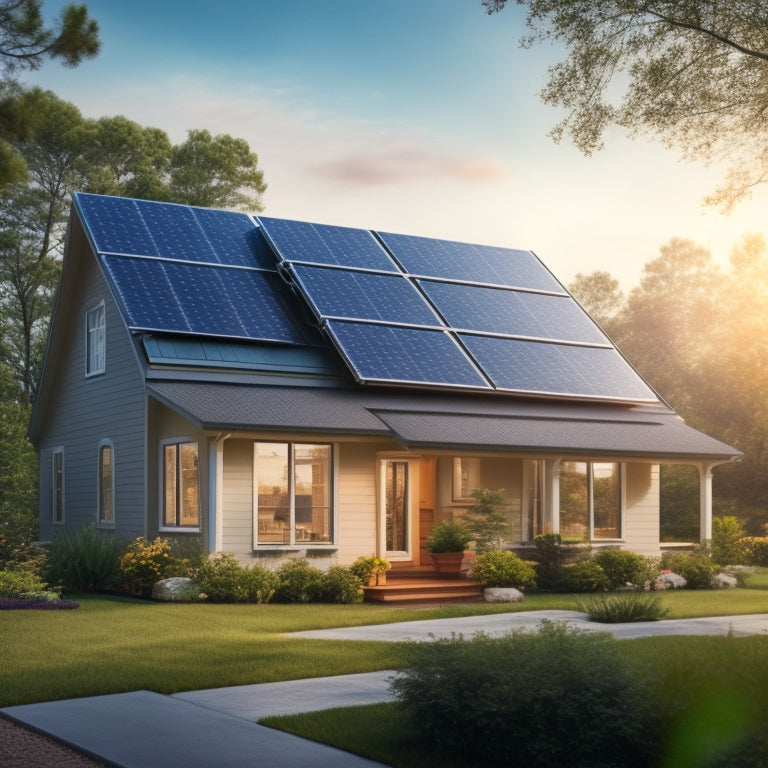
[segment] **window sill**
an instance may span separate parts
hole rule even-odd
[[[158,529],[160,533],[173,533],[177,534],[182,533],[200,533],[201,529],[198,527],[162,527]]]
[[[269,551],[308,551],[312,550],[331,551],[337,551],[338,545],[331,543],[314,543],[298,542],[294,544],[258,544],[253,549],[254,552]]]

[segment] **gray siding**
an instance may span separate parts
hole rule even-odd
[[[73,530],[97,520],[97,475],[99,443],[103,440],[110,440],[114,447],[115,499],[115,533],[119,538],[129,540],[145,534],[145,412],[143,383],[129,334],[112,299],[105,281],[90,253],[82,253],[81,267],[75,276],[70,269],[61,290],[71,292],[55,319],[58,333],[52,338],[57,347],[49,350],[49,364],[55,364],[54,370],[45,370],[54,385],[46,387],[45,424],[39,435],[41,540],[50,540],[55,529]],[[102,302],[106,305],[106,373],[90,377],[85,376],[85,312]],[[52,524],[51,453],[58,446],[63,447],[65,466],[65,521],[64,526]]]

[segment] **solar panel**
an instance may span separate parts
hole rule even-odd
[[[84,222],[92,237],[97,253],[120,253],[142,255],[158,255],[156,245],[140,214],[134,199],[75,193],[75,201],[83,215]]]
[[[584,343],[609,344],[608,340],[596,325],[569,296],[533,293],[472,285],[419,280],[418,283],[451,328],[544,339],[574,341]]]
[[[397,267],[375,238],[371,232],[365,230],[263,217],[259,217],[259,221],[273,247],[283,260],[291,262],[303,262],[324,265],[332,265],[375,270],[389,272],[399,272]]]
[[[297,344],[305,343],[304,339],[285,310],[280,293],[284,288],[277,274],[266,272],[107,254],[101,258],[126,311],[130,327],[139,330],[276,341]]]
[[[566,293],[562,286],[533,253],[526,251],[379,232],[378,236],[407,273],[415,275],[438,277],[473,283],[487,283],[546,291]]]
[[[499,389],[511,391],[622,400],[656,400],[656,396],[614,348],[584,347],[473,335],[460,334],[462,342]]]
[[[387,274],[305,266],[291,268],[299,284],[320,318],[336,317],[385,321],[423,326],[438,326],[441,322],[431,309],[421,293],[413,284],[402,276]]]
[[[406,383],[439,385],[449,387],[489,388],[489,384],[448,333],[437,330],[408,328],[384,325],[329,321],[327,327],[341,349],[357,378],[362,381],[396,381]],[[436,382],[435,371],[442,372],[441,378]]]

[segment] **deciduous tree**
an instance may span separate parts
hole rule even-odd
[[[768,181],[768,5],[762,0],[643,0],[514,0],[526,9],[529,34],[520,41],[527,47],[539,42],[556,42],[566,47],[566,58],[550,68],[548,82],[541,94],[545,103],[565,109],[566,115],[551,131],[556,141],[566,136],[587,155],[602,147],[604,131],[611,124],[620,125],[632,135],[649,134],[680,150],[685,158],[700,161],[724,160],[731,165],[725,184],[709,197],[709,201],[728,208],[758,184]],[[481,0],[488,13],[499,12],[508,0]]]

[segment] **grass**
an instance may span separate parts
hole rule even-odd
[[[520,611],[552,609],[577,610],[578,595],[529,594],[523,603],[508,605],[474,604],[419,609],[370,605],[221,605],[157,603],[117,597],[77,595],[81,607],[74,611],[3,611],[0,618],[0,706],[145,689],[162,693],[398,668],[405,664],[402,645],[390,643],[309,640],[285,637],[283,633],[310,629]],[[717,591],[664,592],[661,596],[668,618],[758,613],[768,611],[768,569],[750,576],[745,588]]]

